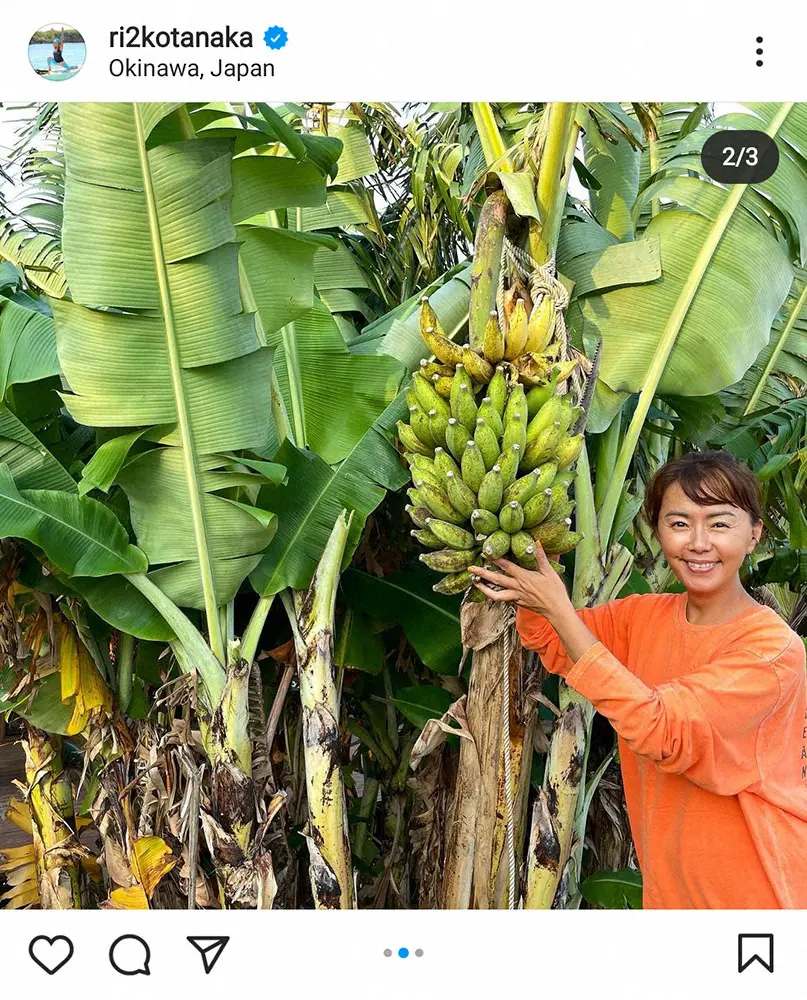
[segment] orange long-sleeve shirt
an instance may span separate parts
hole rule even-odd
[[[720,625],[693,625],[686,619],[686,594],[635,595],[577,613],[599,641],[573,663],[551,624],[542,616],[519,608],[516,623],[524,645],[539,652],[546,669],[559,674],[610,720],[617,733],[629,819],[643,876],[645,908],[807,908],[807,691],[804,643],[773,610],[759,605]]]

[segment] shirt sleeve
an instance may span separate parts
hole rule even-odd
[[[607,717],[632,751],[655,762],[661,771],[682,775],[707,790],[721,795],[734,795],[761,780],[756,750],[758,732],[763,721],[774,710],[781,696],[780,680],[773,662],[747,649],[729,650],[711,662],[674,681],[655,687],[647,686],[599,642],[588,649],[567,674],[567,682]]]
[[[577,614],[593,634],[618,658],[627,660],[627,654],[630,616],[640,595],[632,595],[590,608],[578,609]],[[516,617],[516,625],[524,647],[538,652],[544,665],[549,672],[559,674],[565,677],[572,668],[574,662],[568,655],[555,629],[543,615],[518,607]]]

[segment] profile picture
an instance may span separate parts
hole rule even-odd
[[[28,53],[31,66],[38,75],[48,80],[61,81],[69,79],[76,75],[83,66],[86,56],[86,46],[82,34],[70,26],[53,23],[39,28],[30,39]]]

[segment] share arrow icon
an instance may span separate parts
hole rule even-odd
[[[187,939],[200,954],[203,962],[205,973],[208,974],[212,971],[230,939],[229,936],[188,936]]]

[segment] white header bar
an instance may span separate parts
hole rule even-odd
[[[803,4],[797,0],[768,0],[762,5],[681,0],[673,6],[630,0],[608,3],[580,0],[570,3],[451,4],[425,0],[383,4],[375,0],[353,0],[344,4],[300,2],[282,6],[235,1],[227,4],[171,3],[143,0],[127,6],[67,0],[48,8],[13,2],[5,3],[0,41],[0,100],[92,100],[305,101],[318,100],[536,100],[807,100],[807,76],[803,71]],[[52,81],[36,74],[29,63],[28,43],[36,29],[55,22],[76,28],[86,41],[86,62],[75,78]],[[193,45],[195,32],[208,32],[210,45]]]

